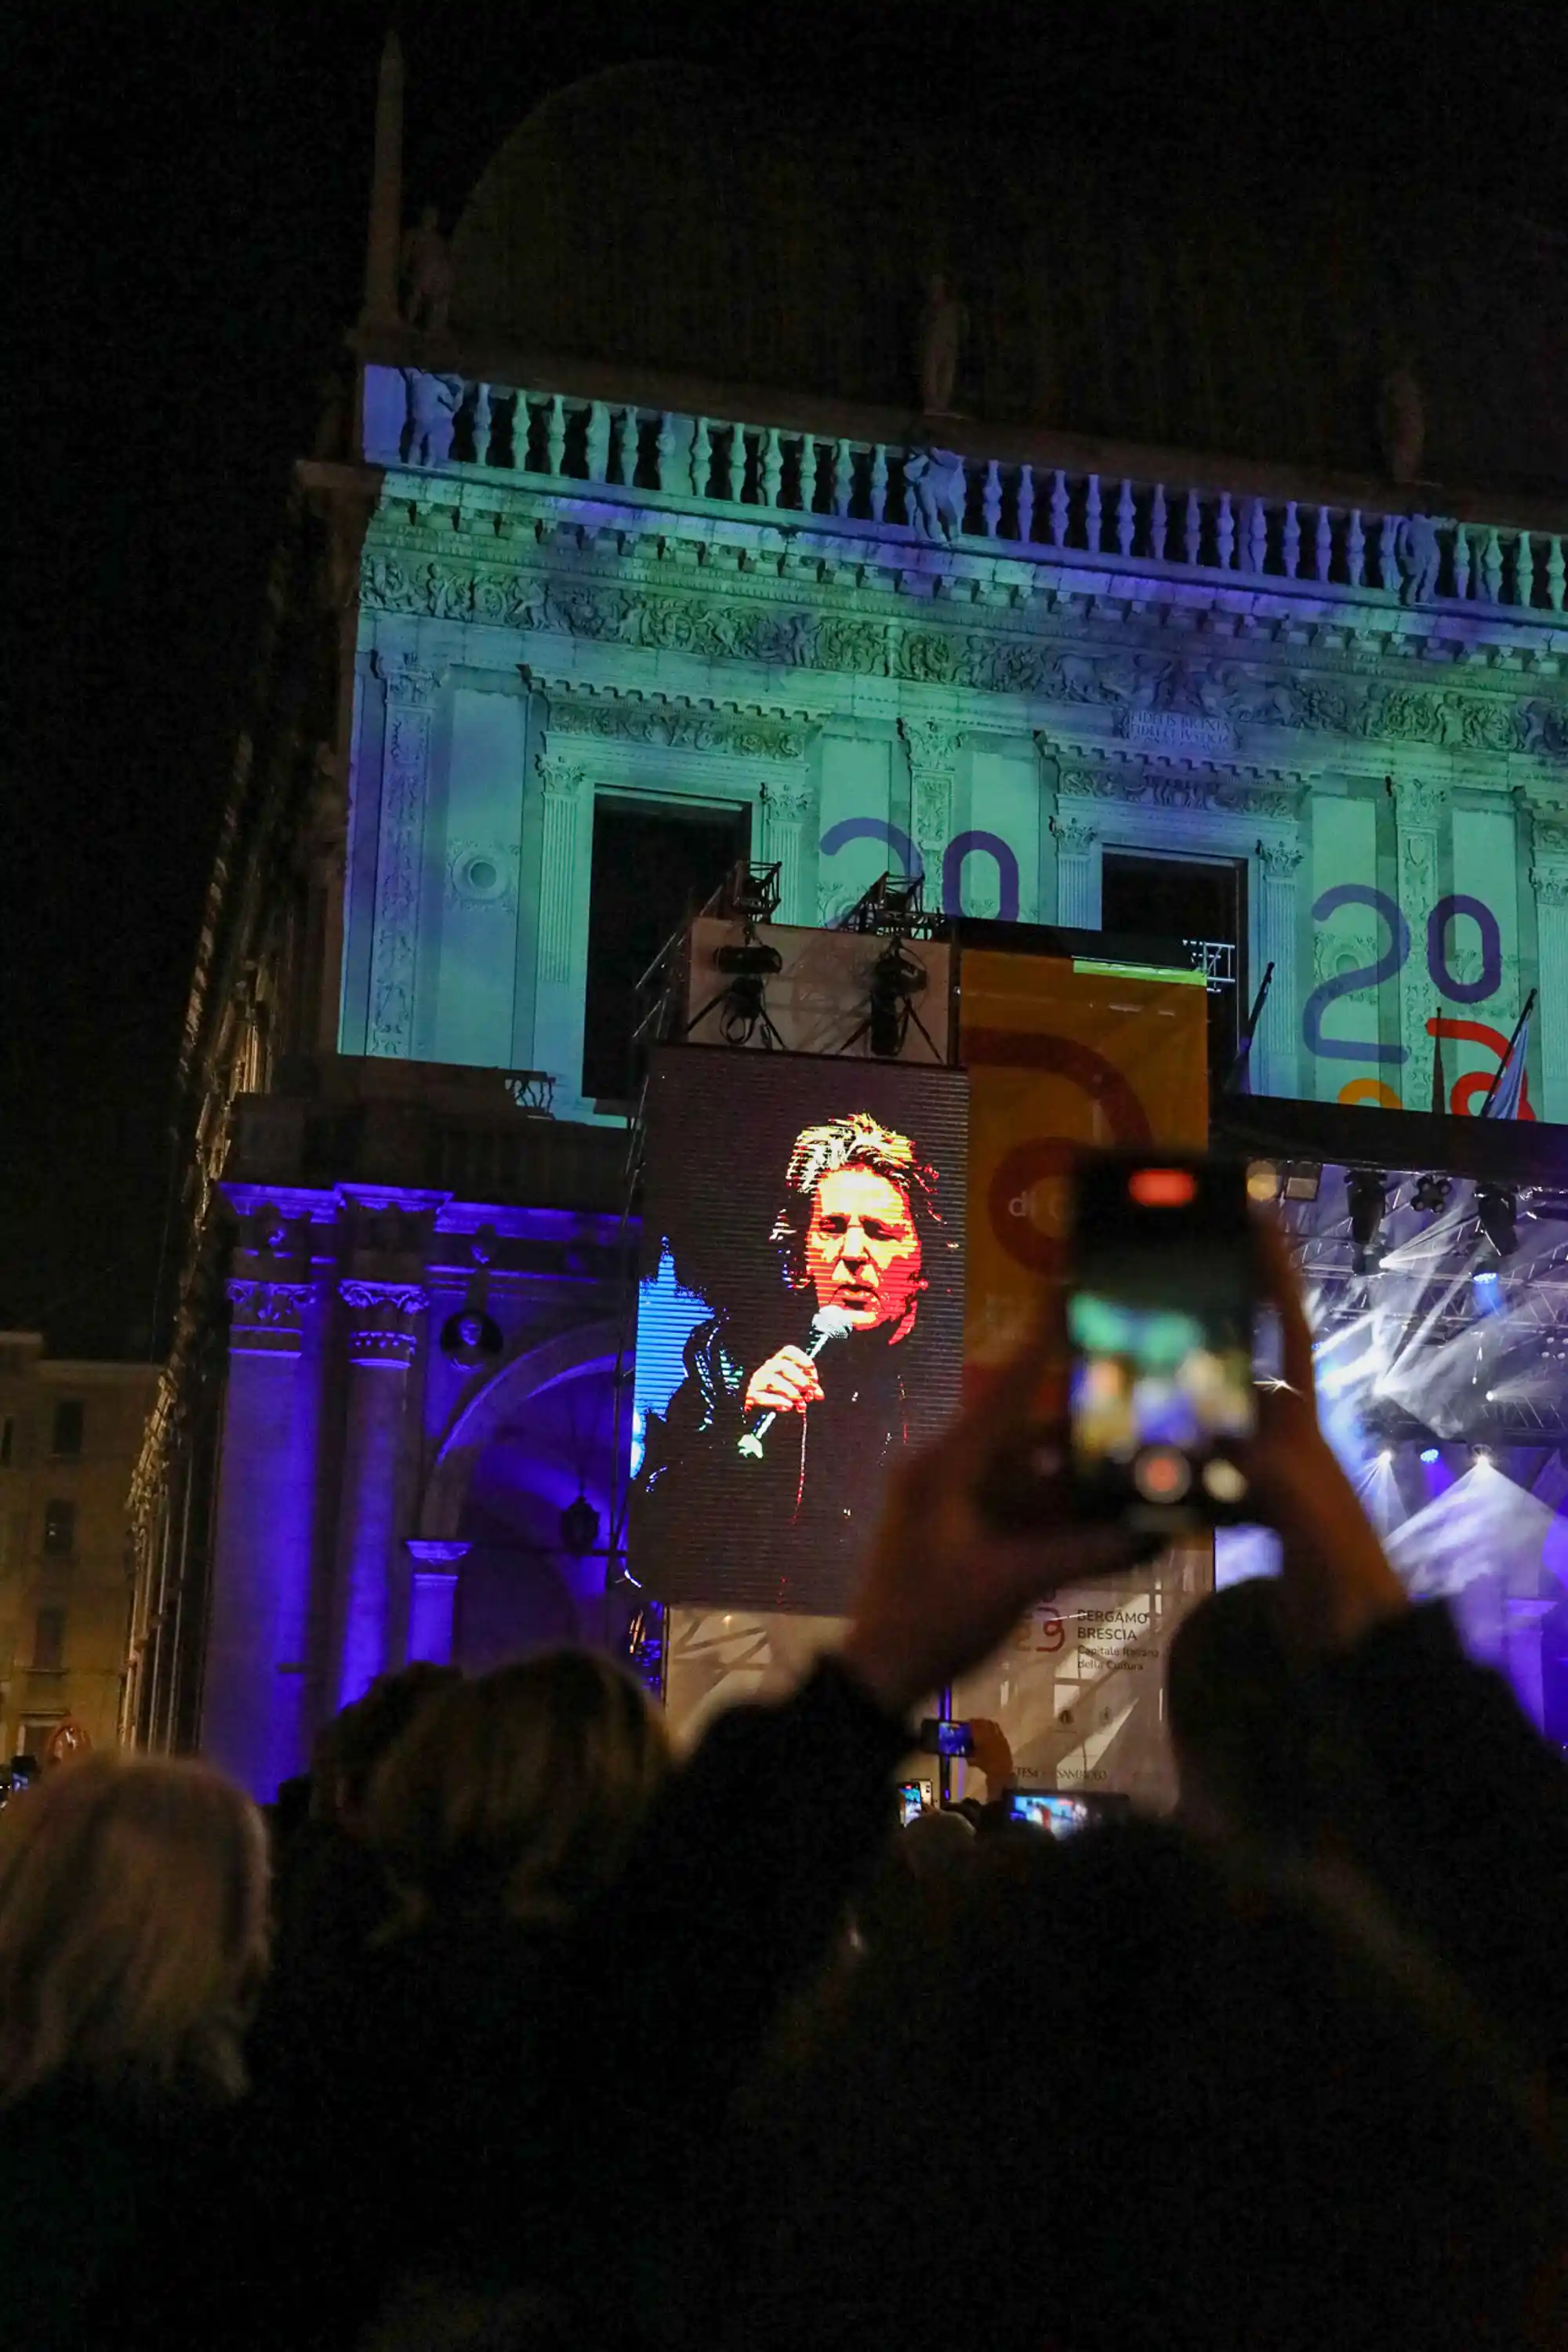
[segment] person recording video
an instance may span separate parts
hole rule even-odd
[[[801,1129],[792,1145],[770,1236],[780,1279],[747,1296],[743,1273],[736,1280],[733,1298],[692,1328],[683,1352],[683,1375],[662,1416],[649,1416],[640,1483],[641,1530],[674,1534],[673,1522],[700,1497],[721,1503],[734,1539],[799,1553],[816,1546],[839,1553],[854,1549],[877,1502],[882,1472],[922,1422],[923,1309],[942,1238],[935,1170],[922,1162],[911,1139],[858,1110]]]

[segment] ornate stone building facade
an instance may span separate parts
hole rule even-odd
[[[501,152],[452,241],[452,285],[414,326],[397,315],[396,59],[383,75],[376,206],[350,444],[300,466],[256,716],[237,782],[191,1013],[189,1256],[179,1333],[136,1488],[142,1550],[127,1727],[148,1742],[196,1738],[262,1789],[303,1762],[313,1726],[385,1663],[448,1650],[475,1662],[552,1634],[616,1638],[628,1611],[610,1537],[616,1488],[625,1098],[602,1049],[616,1019],[616,826],[687,827],[779,865],[784,920],[831,924],[888,868],[911,873],[947,914],[1093,929],[1180,930],[1242,1006],[1272,972],[1250,1061],[1255,1092],[1427,1108],[1436,1037],[1451,1108],[1474,1108],[1531,987],[1529,1092],[1536,1117],[1568,1120],[1568,499],[1309,469],[1291,446],[1242,458],[1086,440],[1006,415],[928,417],[814,388],[737,391],[725,376],[570,344],[567,297],[524,339],[504,257],[535,251],[539,173],[561,128],[558,98]],[[574,1552],[560,1515],[584,1495],[603,1535]]]

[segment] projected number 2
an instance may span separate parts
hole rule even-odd
[[[1312,906],[1313,918],[1321,922],[1344,906],[1367,907],[1387,928],[1387,945],[1373,961],[1330,975],[1314,989],[1303,1006],[1302,1038],[1310,1052],[1327,1058],[1402,1065],[1409,1059],[1408,1047],[1374,1039],[1363,1040],[1328,1034],[1323,1023],[1331,1004],[1364,988],[1378,986],[1400,973],[1408,961],[1413,945],[1409,923],[1394,899],[1370,886],[1349,882],[1323,892]],[[1434,906],[1426,925],[1426,957],[1427,972],[1437,992],[1453,1003],[1474,1004],[1491,997],[1500,984],[1502,973],[1501,937],[1496,918],[1485,904],[1468,894],[1450,893]],[[1479,935],[1480,970],[1473,980],[1458,979],[1449,965],[1448,924],[1460,916],[1474,921]]]

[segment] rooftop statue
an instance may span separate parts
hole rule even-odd
[[[910,526],[930,541],[949,544],[963,531],[965,500],[963,461],[959,452],[935,448],[928,450],[912,449],[905,457],[906,515]]]
[[[426,205],[417,225],[405,233],[401,254],[404,315],[408,324],[427,332],[440,334],[447,332],[455,277],[449,241],[440,229],[438,209],[433,205]]]
[[[1428,603],[1436,593],[1441,551],[1438,531],[1445,520],[1420,513],[1405,517],[1398,524],[1395,538],[1395,552],[1402,577],[1402,601],[1407,604]]]
[[[943,273],[936,272],[929,279],[920,333],[920,391],[922,414],[931,417],[953,414],[953,397],[962,339],[967,326],[967,312]]]

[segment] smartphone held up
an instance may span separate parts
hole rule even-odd
[[[1241,1164],[1187,1155],[1144,1157],[1114,1154],[1084,1160],[1076,1173],[1066,1322],[1068,1354],[1068,1473],[1077,1506],[1088,1517],[1113,1517],[1142,1531],[1170,1536],[1247,1517],[1248,1483],[1234,1454],[1255,1429],[1254,1337],[1257,1285],[1245,1171]]]

